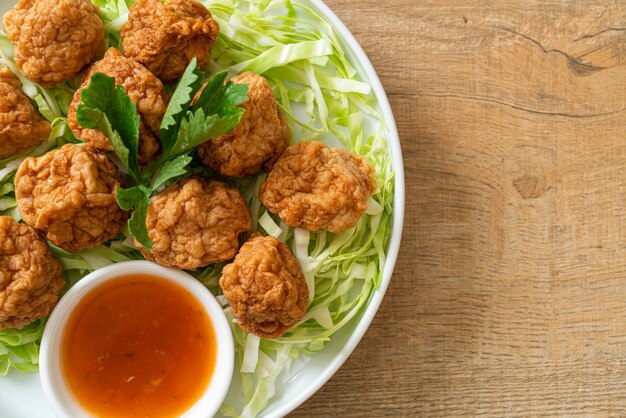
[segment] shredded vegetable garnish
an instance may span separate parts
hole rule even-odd
[[[237,356],[236,376],[220,413],[227,416],[255,417],[261,413],[276,394],[276,386],[281,374],[294,373],[305,364],[308,358],[323,349],[334,334],[360,315],[380,284],[390,235],[394,189],[394,178],[385,127],[369,85],[359,75],[333,27],[315,10],[295,0],[201,0],[209,9],[220,25],[219,38],[213,50],[209,73],[228,70],[230,77],[244,70],[252,70],[266,77],[273,87],[279,106],[287,117],[295,142],[314,139],[321,140],[332,146],[342,146],[365,157],[375,169],[378,188],[367,203],[367,210],[353,229],[337,234],[324,232],[314,233],[288,227],[259,203],[257,195],[265,175],[237,181],[249,205],[253,227],[262,233],[276,237],[286,242],[300,263],[310,290],[311,303],[305,316],[299,324],[280,338],[269,340],[245,334],[236,323],[233,313],[220,293],[218,282],[223,263],[190,272],[214,293],[223,304],[225,313],[231,321]],[[65,83],[52,90],[46,90],[23,78],[13,64],[7,42],[0,35],[0,46],[3,50],[2,62],[22,79],[24,91],[33,99],[42,114],[54,123],[51,138],[27,155],[39,155],[64,143],[76,141],[67,127],[65,117],[75,84]],[[71,254],[53,246],[53,253],[61,261],[69,287],[90,271],[108,264],[142,257],[133,245],[129,232],[125,231],[115,240],[97,248]],[[0,372],[5,374],[12,368],[21,371],[36,371],[38,362],[38,345],[45,322],[39,321],[24,329],[0,331]],[[91,0],[100,6],[109,45],[120,47],[119,31],[125,22],[132,0]],[[13,191],[13,174],[25,156],[0,161],[0,213],[19,218]]]
[[[0,375],[5,376],[12,368],[19,371],[29,373],[38,371],[39,355],[39,343],[41,339],[45,325],[46,320],[37,320],[21,330],[8,329],[4,330],[0,333]]]

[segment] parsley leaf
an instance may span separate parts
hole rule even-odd
[[[247,101],[248,84],[235,84],[231,82],[223,83],[227,75],[227,71],[223,71],[214,75],[206,85],[193,109],[204,109],[206,114],[217,114],[221,117],[225,117],[234,107]]]
[[[217,122],[219,118],[215,114],[208,117],[205,116],[201,108],[200,110],[190,114],[181,121],[177,139],[171,152],[175,153],[184,152],[193,148],[211,138],[211,136],[207,137],[206,133],[210,133]]]
[[[164,162],[160,168],[158,174],[152,183],[152,188],[157,189],[171,179],[186,174],[186,166],[192,161],[192,157],[186,154],[181,154]]]
[[[152,242],[149,236],[146,224],[147,211],[150,201],[150,196],[153,190],[142,185],[138,185],[127,189],[116,188],[116,198],[120,207],[124,210],[131,210],[133,211],[128,223],[129,230],[141,245],[150,250],[152,249]]]
[[[160,134],[163,152],[163,155],[169,156],[173,155],[170,151],[177,137],[179,124],[181,120],[189,109],[190,104],[202,85],[204,78],[204,73],[197,68],[195,57],[188,66],[179,81],[164,115],[160,128]]]
[[[237,126],[244,114],[244,110],[236,106],[247,101],[248,84],[235,84],[231,82],[224,83],[228,71],[223,71],[214,75],[206,84],[197,102],[179,121],[176,140],[168,151],[171,155],[175,155],[186,152],[211,139],[229,132]]]
[[[80,98],[82,102],[77,109],[77,119],[79,124],[85,128],[98,129],[108,138],[116,153],[135,181],[139,179],[139,169],[137,161],[139,130],[140,121],[136,106],[125,93],[122,86],[115,87],[115,79],[102,73],[96,73],[92,76],[88,87],[82,90]]]

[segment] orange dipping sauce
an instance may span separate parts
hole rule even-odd
[[[76,399],[86,410],[99,417],[129,418],[134,417],[175,417],[181,415],[195,404],[206,389],[215,368],[217,344],[212,323],[200,302],[184,288],[172,282],[150,275],[132,274],[113,279],[93,289],[79,303],[69,319],[61,341],[61,365],[67,383]]]

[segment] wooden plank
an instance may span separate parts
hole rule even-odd
[[[400,132],[405,162],[408,198],[402,249],[388,294],[373,324],[358,348],[335,377],[292,416],[570,416],[575,415],[626,416],[626,1],[483,1],[441,0],[421,1],[327,0],[329,4],[354,33],[370,57],[388,91]]]

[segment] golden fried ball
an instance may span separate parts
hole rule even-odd
[[[18,168],[15,178],[15,188],[16,198],[21,216],[26,223],[43,232],[51,242],[68,251],[75,252],[99,245],[115,237],[127,219],[127,214],[119,208],[115,196],[115,189],[122,184],[122,179],[116,167],[105,155],[96,153],[88,147],[71,144],[67,144],[38,158],[28,158]]]
[[[0,158],[22,153],[44,140],[49,136],[51,129],[50,123],[41,117],[28,98],[22,91],[19,79],[8,69],[0,67],[0,121]]]
[[[282,113],[277,107],[275,97],[270,85],[265,78],[252,72],[246,72],[233,78],[232,82],[240,84],[249,84],[248,93],[248,101],[241,105],[245,112],[238,126],[231,132],[206,142],[198,147],[198,151],[204,163],[223,175],[234,177],[240,177],[258,173],[263,170],[269,171],[281,154],[289,144],[291,137],[291,133]]]
[[[99,8],[87,0],[20,0],[16,6],[4,15],[3,25],[8,36],[13,43],[15,60],[18,67],[27,78],[46,87],[52,87],[58,83],[74,78],[83,68],[104,51],[104,25],[98,15]]]
[[[288,226],[301,227],[310,231],[318,231],[327,230],[334,233],[341,232],[354,227],[361,215],[365,212],[367,199],[376,189],[374,170],[363,157],[351,153],[345,149],[328,147],[323,143],[315,141],[308,141],[289,146],[276,164],[259,191],[259,200],[273,213],[277,214]]]
[[[64,286],[65,282],[61,274],[61,264],[53,257],[47,244],[36,232],[33,228],[19,223],[9,216],[0,216],[0,329],[9,328],[22,328],[39,318],[49,315],[59,298],[58,293]]]
[[[241,328],[245,331],[264,338],[278,338],[303,318],[309,303],[309,291],[300,266],[286,245],[273,237],[259,235],[250,238],[240,249],[233,262],[224,267],[219,283],[227,300],[231,306]]]
[[[210,12],[199,2],[191,0],[170,0],[164,3],[160,0],[137,0],[130,9],[127,22],[122,28],[121,34],[122,40],[122,47],[124,54],[142,63],[160,79],[167,82],[177,80],[183,73],[189,63],[195,56],[199,68],[205,69],[209,61],[211,51],[216,41],[220,26],[213,20]]]
[[[238,189],[220,181],[197,177],[190,177],[170,186],[151,198],[146,222],[150,238],[154,244],[151,252],[136,243],[146,258],[164,266],[182,269],[193,269],[217,262],[225,261],[234,257],[239,246],[239,236],[251,228],[250,214],[244,198]]]
[[[98,130],[82,128],[78,123],[76,116],[77,107],[81,104],[80,95],[83,89],[89,85],[92,75],[98,71],[116,79],[116,86],[121,85],[133,103],[137,104],[137,111],[141,119],[140,123],[138,159],[140,163],[145,163],[154,159],[160,151],[160,139],[159,128],[170,98],[161,81],[142,65],[131,58],[123,57],[119,51],[111,47],[105,54],[103,59],[93,64],[83,78],[80,88],[75,92],[68,114],[68,123],[74,135],[93,147],[107,151],[113,151],[112,146],[106,136]]]

